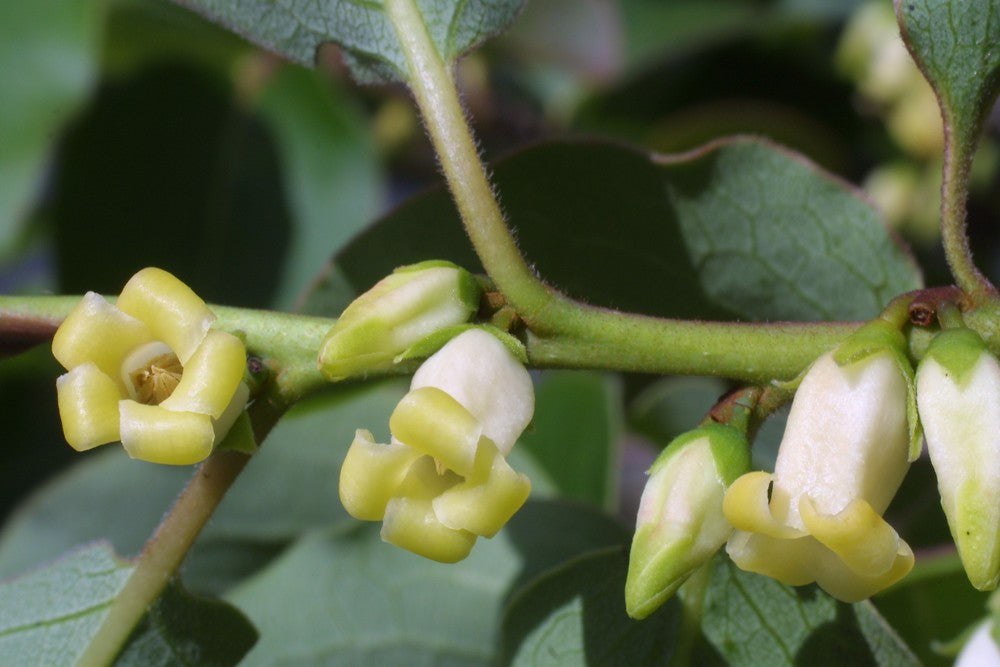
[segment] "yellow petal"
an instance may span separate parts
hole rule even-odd
[[[804,585],[815,581],[815,565],[822,552],[828,551],[815,540],[808,536],[791,539],[780,539],[761,534],[740,531],[736,531],[727,542],[726,550],[733,562],[741,569],[765,575],[791,586]]]
[[[912,569],[914,562],[913,553],[905,541],[899,539],[899,545],[892,563],[887,570],[877,576],[864,576],[850,569],[831,551],[827,550],[815,560],[816,582],[822,589],[839,600],[850,603],[861,601],[884,589],[903,578]]]
[[[773,516],[768,499],[768,489],[772,482],[772,475],[761,471],[747,473],[736,479],[726,492],[723,503],[723,511],[728,521],[738,530],[762,534],[773,538],[788,539],[803,537],[805,533],[785,524]]]
[[[500,529],[526,501],[530,493],[530,482],[526,476],[513,470],[490,440],[484,437],[481,442],[476,467],[476,474],[445,491],[432,501],[433,510],[440,521],[450,528],[461,529],[486,537],[494,536]]]
[[[91,363],[85,363],[74,368],[57,379],[58,406],[66,440],[75,450],[84,451],[99,445],[119,440],[119,402],[122,396],[116,383]]]
[[[133,349],[154,340],[152,332],[144,323],[112,306],[101,296],[93,292],[88,292],[60,325],[53,338],[52,351],[56,359],[68,370],[85,363],[92,363],[118,386],[124,396],[127,389],[120,376],[122,362]]]
[[[227,435],[241,415],[244,413],[249,397],[249,389],[246,383],[241,382],[237,387],[229,405],[220,417],[212,420],[213,428],[215,435],[214,444],[218,445]]]
[[[873,577],[883,574],[892,567],[895,561],[900,540],[894,529],[864,500],[856,499],[836,515],[827,515],[818,512],[809,496],[801,496],[799,503],[800,516],[810,534],[840,558],[848,568],[861,575]]]
[[[174,352],[182,364],[186,363],[201,342],[215,317],[204,302],[186,285],[171,274],[159,268],[150,267],[141,270],[132,277],[124,287],[117,301],[118,308],[148,325],[155,339],[164,341]]]
[[[130,457],[156,463],[186,465],[197,463],[205,459],[212,451],[215,440],[215,434],[211,418],[207,415],[188,412],[174,412],[159,406],[141,404],[131,400],[122,400],[119,404],[121,419],[121,441]]]
[[[434,387],[423,387],[409,392],[400,402],[390,417],[390,430],[395,438],[420,452],[436,458],[449,469],[463,476],[472,475],[479,441],[482,432],[478,420],[453,398],[443,391]]]
[[[475,535],[467,531],[448,528],[438,520],[431,506],[430,500],[407,497],[395,497],[390,500],[386,508],[381,534],[383,540],[422,556],[439,562],[452,563],[464,559],[471,551],[476,539]]]
[[[233,335],[217,330],[210,330],[184,366],[181,379],[171,395],[160,403],[161,407],[173,411],[202,413],[217,419],[226,410],[243,378],[246,364],[246,352],[243,343]]]
[[[410,466],[420,455],[417,451],[400,443],[377,444],[369,431],[358,429],[341,468],[339,484],[340,500],[348,513],[358,520],[382,520],[389,500],[397,491]]]

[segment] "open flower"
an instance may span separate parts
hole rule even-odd
[[[1000,579],[1000,366],[977,333],[967,329],[951,329],[940,333],[931,344],[917,371],[917,399],[930,457],[937,477],[941,500],[951,532],[970,582],[981,591],[995,589]]]
[[[831,352],[819,358],[808,371],[796,393],[773,473],[751,472],[734,481],[724,499],[724,514],[737,530],[726,545],[730,557],[740,568],[767,575],[791,586],[814,582],[837,599],[850,602],[864,599],[903,577],[913,567],[913,551],[881,517],[908,470],[907,382],[895,354],[885,348],[840,366]]]
[[[56,331],[52,346],[54,356],[69,371],[57,379],[58,404],[66,440],[77,451],[120,440],[130,457],[158,463],[191,464],[205,459],[234,423],[246,404],[249,390],[243,382],[246,354],[243,343],[233,335],[210,328],[215,316],[194,292],[170,273],[157,268],[145,268],[128,280],[114,306],[97,294],[89,291]]]
[[[723,514],[723,499],[727,486],[748,470],[750,465],[749,446],[743,433],[731,426],[711,423],[678,437],[658,456],[649,471],[649,477],[640,501],[625,588],[626,609],[630,617],[644,619],[671,597],[692,572],[710,559],[727,540],[733,529]]]
[[[339,494],[346,511],[360,520],[383,520],[382,539],[433,560],[452,563],[467,557],[478,536],[492,537],[527,499],[531,488],[528,478],[512,469],[505,458],[533,415],[534,397],[531,380],[526,370],[496,337],[476,328],[458,335],[425,362],[414,375],[410,389],[390,416],[391,443],[377,444],[368,430],[358,430],[341,469]]]
[[[439,330],[466,322],[477,310],[481,291],[471,274],[450,262],[429,261],[400,267],[357,298],[347,307],[323,340],[318,357],[319,370],[330,380],[339,380],[356,374],[385,369],[392,366],[396,357],[412,346]]]

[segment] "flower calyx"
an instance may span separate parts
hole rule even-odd
[[[52,345],[53,356],[69,371],[57,379],[58,404],[65,437],[73,448],[81,451],[119,440],[131,457],[152,462],[183,465],[196,463],[206,458],[229,431],[245,407],[249,394],[244,378],[247,351],[239,337],[211,328],[215,317],[207,306],[190,288],[165,270],[149,267],[138,272],[126,283],[114,306],[95,292],[88,292],[56,331]]]
[[[675,438],[650,467],[648,480],[641,497],[631,549],[625,589],[626,610],[632,618],[644,619],[668,600],[692,573],[711,558],[726,542],[733,530],[723,513],[723,500],[727,487],[750,468],[749,444],[743,432],[729,425],[710,423]]]
[[[389,423],[392,436],[390,444],[378,444],[369,431],[358,429],[340,472],[340,499],[348,513],[361,520],[382,520],[383,540],[439,562],[456,562],[468,556],[478,536],[492,537],[524,503],[531,489],[528,478],[512,469],[505,459],[533,416],[534,394],[529,373],[497,338],[478,328],[459,334],[425,362],[415,374],[409,391],[393,411]]]
[[[440,330],[467,322],[478,310],[482,290],[473,276],[463,269],[449,262],[428,261],[398,268],[352,302],[323,339],[318,356],[319,369],[328,380],[337,381],[350,377],[391,368],[408,349]]]

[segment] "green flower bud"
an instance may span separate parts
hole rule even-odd
[[[350,376],[391,367],[396,357],[423,339],[442,329],[468,321],[478,308],[481,291],[474,278],[467,271],[447,262],[431,261],[398,268],[350,304],[323,340],[318,357],[319,366],[325,377],[333,382]]]
[[[930,457],[937,476],[941,501],[956,545],[970,582],[981,591],[995,589],[1000,578],[1000,365],[976,333],[966,328],[943,331],[933,341],[917,372],[917,399]]]
[[[723,514],[723,500],[727,486],[750,468],[749,446],[744,435],[734,427],[718,424],[709,424],[676,438],[659,456],[649,471],[649,479],[642,494],[631,551],[625,591],[626,610],[635,619],[645,618],[670,598],[692,572],[711,558],[730,536],[732,528]]]

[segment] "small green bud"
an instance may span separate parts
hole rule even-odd
[[[468,321],[478,308],[481,290],[474,278],[466,271],[450,263],[434,261],[399,268],[352,302],[327,334],[321,345],[318,360],[319,367],[326,378],[333,381],[368,372],[390,368],[398,355],[423,339],[442,329]]]
[[[728,484],[747,471],[750,465],[749,447],[744,435],[734,427],[718,424],[709,424],[678,437],[661,453],[649,471],[649,479],[642,494],[631,551],[625,591],[626,610],[635,619],[645,618],[663,604],[695,570],[710,559],[731,535],[732,528],[723,514],[723,500]]]

